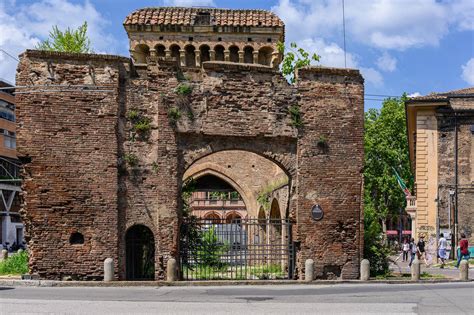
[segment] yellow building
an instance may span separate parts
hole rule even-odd
[[[407,200],[407,212],[412,216],[412,235],[417,239],[423,234],[430,242],[435,242],[439,233],[444,233],[449,239],[452,233],[455,237],[463,231],[473,243],[474,212],[474,87],[450,92],[412,98],[406,102],[406,115],[410,157],[412,169],[415,176],[415,195]]]

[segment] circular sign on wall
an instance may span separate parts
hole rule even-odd
[[[313,220],[318,221],[322,219],[323,217],[323,211],[320,205],[318,204],[317,204],[313,206],[311,210],[311,215]]]

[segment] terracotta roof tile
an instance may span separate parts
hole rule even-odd
[[[442,100],[446,99],[451,96],[458,95],[474,94],[474,87],[468,87],[470,88],[459,89],[441,93],[433,93],[423,96],[414,97],[409,99],[409,101],[418,102],[416,101],[433,100]]]
[[[222,26],[228,25],[241,26],[284,27],[284,23],[278,16],[271,12],[263,10],[237,10],[225,9],[203,8],[164,7],[157,7],[155,8],[145,8],[137,10],[128,15],[125,20],[123,25],[162,25],[166,24],[185,25],[193,25],[194,19],[198,12],[209,12],[213,20],[211,24]]]

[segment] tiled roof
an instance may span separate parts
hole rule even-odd
[[[209,12],[211,16],[211,25],[228,26],[251,26],[274,27],[272,26],[284,27],[283,21],[276,14],[263,10],[239,10],[225,9],[203,8],[167,7],[156,7],[154,8],[145,8],[137,10],[128,15],[124,21],[124,25],[193,25],[196,16],[198,12]]]
[[[433,93],[423,96],[414,97],[409,99],[409,101],[415,102],[419,101],[432,100],[444,100],[451,96],[460,95],[474,94],[474,87],[471,87],[467,88],[440,93]]]

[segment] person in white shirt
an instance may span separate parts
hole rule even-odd
[[[407,239],[405,238],[402,246],[403,256],[402,262],[407,262],[408,260],[408,254],[410,249],[410,245]]]
[[[438,243],[438,255],[441,260],[442,263],[440,268],[444,268],[445,264],[446,254],[447,245],[447,241],[442,232],[440,235],[440,237]]]

